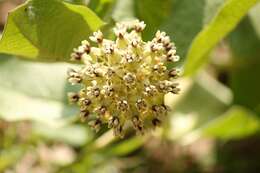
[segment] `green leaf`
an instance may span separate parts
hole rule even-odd
[[[252,21],[250,17],[249,16],[242,20],[241,22],[235,30],[230,34],[229,38],[230,48],[231,48],[235,63],[238,63],[236,64],[242,63],[247,64],[251,62],[254,63],[259,60],[260,52],[260,36],[258,36],[255,29],[257,29],[252,25]]]
[[[206,8],[206,5],[204,0],[197,0],[196,3],[191,3],[191,1],[189,0],[174,0],[170,16],[169,17],[162,25],[161,29],[171,36],[172,41],[176,44],[177,50],[178,55],[181,57],[181,61],[183,61],[185,57],[192,40],[201,29],[203,25],[204,12],[204,8]]]
[[[178,54],[181,58],[181,63],[185,61],[185,58],[192,41],[205,24],[207,24],[216,13],[219,7],[223,4],[224,0],[197,0],[196,3],[191,3],[190,0],[172,0],[172,5],[169,16],[162,21],[160,21],[162,25],[158,28],[168,33],[176,45]],[[168,11],[165,9],[160,9],[159,11]],[[152,15],[153,19],[158,19],[154,18]]]
[[[260,130],[260,120],[255,114],[248,110],[242,107],[236,106],[234,106],[224,114],[214,120],[201,129],[203,135],[227,140],[228,139],[238,139],[249,136],[254,134],[258,131]]]
[[[145,137],[137,136],[130,139],[128,139],[113,146],[112,145],[110,149],[106,149],[105,153],[109,155],[118,156],[123,156],[128,154],[134,151],[143,145],[145,141]]]
[[[1,172],[6,170],[7,168],[12,166],[18,161],[22,158],[22,157],[25,152],[25,147],[21,145],[17,146],[13,146],[9,148],[3,149],[5,150],[0,150],[0,170]]]
[[[85,126],[77,125],[70,125],[62,127],[58,127],[58,128],[42,124],[38,123],[35,123],[33,126],[33,133],[38,136],[43,137],[46,139],[55,141],[64,142],[74,146],[81,146],[85,144],[87,142],[92,139],[92,136],[90,130],[86,129]]]
[[[62,1],[74,4],[78,4],[83,5],[85,4],[85,1],[83,0],[64,0]]]
[[[70,65],[65,63],[58,63],[52,64],[31,62],[8,57],[0,56],[0,98],[1,102],[0,107],[0,117],[7,120],[22,120],[27,119],[34,120],[54,125],[62,124],[67,119],[76,113],[76,109],[68,104],[66,94],[70,90],[71,90],[67,84],[66,77],[66,72]]]
[[[203,21],[204,25],[208,24],[214,17],[217,13],[219,8],[224,4],[225,0],[205,0],[204,15]]]
[[[207,55],[212,48],[222,39],[230,32],[234,29],[241,19],[247,14],[248,10],[256,4],[259,0],[227,0],[214,18],[196,37],[193,41],[190,49],[187,56],[187,60],[185,66],[185,75],[191,75],[201,67],[207,60]]]
[[[260,8],[260,4],[250,10],[249,14],[239,25],[234,32],[231,33],[229,39],[230,47],[232,51],[233,57],[233,61],[235,65],[231,72],[230,82],[229,82],[234,94],[234,103],[237,104],[242,105],[253,110],[260,115],[260,111],[258,107],[260,104],[260,92],[259,94],[260,83],[259,79],[260,71],[259,67],[260,63],[260,30],[256,24],[260,22],[260,18],[256,16],[258,15]]]
[[[182,91],[178,97],[179,101],[175,102],[170,100],[176,98],[175,94],[171,97],[166,97],[167,105],[173,105],[172,109],[173,113],[170,120],[171,127],[169,133],[170,138],[175,140],[181,138],[195,129],[197,129],[214,119],[219,115],[224,113],[228,108],[232,101],[232,95],[231,91],[225,86],[220,83],[210,76],[205,73],[202,73],[196,77],[193,83],[189,81],[185,82],[180,82],[180,86],[182,86]],[[170,104],[174,102],[176,104]]]
[[[154,36],[156,32],[161,26],[166,19],[168,19],[168,18],[171,13],[171,12],[173,5],[172,0],[134,0],[135,2],[135,12],[137,17],[141,20],[145,21],[146,25],[146,28],[143,34],[143,37],[148,40],[149,39],[150,39]]]
[[[103,23],[91,10],[86,7],[78,5],[74,5],[56,0],[31,0],[9,13],[8,19],[0,44],[0,52],[24,57],[34,60],[49,61],[68,61],[73,48],[79,45],[81,41],[88,38],[91,33],[101,27]]]
[[[251,9],[249,13],[249,16],[253,26],[254,26],[254,30],[255,29],[259,39],[260,37],[260,12],[259,14],[260,7],[260,3],[259,3]]]
[[[120,0],[119,2],[118,0],[115,6],[115,9],[113,11],[112,16],[115,21],[120,22],[118,21],[130,20],[135,19],[134,2],[133,0]]]
[[[257,107],[260,105],[260,94],[259,90],[260,86],[260,79],[259,81],[260,70],[259,66],[260,66],[259,56],[258,55],[256,60],[248,64],[241,65],[232,70],[230,81],[231,87],[233,91],[234,95],[234,103],[237,104],[245,106],[253,110],[260,115],[260,109],[259,111]]]
[[[176,45],[178,54],[182,57],[181,60],[183,61],[185,57],[192,40],[201,29],[204,24],[208,22],[215,13],[219,6],[222,4],[223,0],[197,0],[196,3],[191,3],[190,0],[133,0],[119,0],[113,14],[114,20],[119,21],[129,19],[137,18],[144,21],[147,25],[145,30],[143,36],[146,40],[150,40],[154,36],[155,32],[159,29],[166,32],[172,39]]]
[[[202,137],[208,137],[215,138],[223,140],[228,140],[239,139],[247,137],[251,135],[253,135],[260,131],[260,120],[252,111],[240,106],[232,106],[228,111],[206,123],[203,124],[197,128],[182,136],[182,137],[179,141],[184,144],[188,144],[193,142],[197,140]]]
[[[109,21],[111,18],[111,14],[116,3],[116,0],[92,0],[88,3],[88,7],[94,11],[99,17],[106,21]]]

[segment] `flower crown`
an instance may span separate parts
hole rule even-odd
[[[167,70],[167,63],[177,62],[180,58],[176,54],[176,49],[170,38],[165,32],[157,31],[154,38],[150,41],[146,42],[142,40],[141,34],[146,25],[142,22],[134,21],[118,23],[114,29],[114,33],[116,37],[115,41],[111,40],[105,39],[101,31],[94,32],[90,39],[96,46],[91,46],[89,42],[84,40],[80,46],[71,54],[72,60],[84,62],[84,66],[79,69],[68,69],[68,80],[72,85],[77,84],[81,84],[82,88],[78,93],[68,93],[70,101],[79,105],[80,109],[80,115],[83,120],[88,120],[91,127],[98,132],[103,124],[107,124],[109,128],[113,128],[115,136],[123,137],[126,129],[130,125],[135,129],[138,134],[142,134],[147,130],[160,125],[167,114],[169,109],[164,103],[164,95],[168,93],[177,94],[180,90],[177,83],[175,81],[179,74],[178,70],[174,68]]]

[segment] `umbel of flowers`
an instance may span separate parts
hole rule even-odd
[[[138,134],[142,134],[146,131],[160,125],[167,114],[169,109],[164,103],[164,95],[168,93],[177,94],[180,90],[175,80],[178,76],[178,72],[175,68],[167,69],[167,64],[176,62],[180,59],[176,54],[176,49],[170,38],[165,32],[157,31],[154,38],[150,41],[146,42],[142,40],[141,34],[146,25],[142,22],[136,21],[118,23],[114,29],[115,40],[109,40],[104,38],[101,31],[94,32],[90,39],[95,46],[92,46],[88,41],[84,40],[80,46],[71,54],[72,60],[81,61],[84,65],[79,69],[68,69],[68,80],[72,85],[81,84],[81,90],[76,93],[68,93],[70,101],[79,105],[81,118],[88,121],[90,126],[98,132],[103,124],[114,130],[114,135],[123,137],[126,129],[132,127]]]

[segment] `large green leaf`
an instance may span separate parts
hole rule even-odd
[[[239,104],[250,108],[259,114],[260,114],[259,105],[260,107],[260,92],[259,94],[260,83],[259,79],[260,71],[259,67],[260,63],[260,30],[257,26],[257,23],[260,23],[259,12],[260,8],[260,4],[250,10],[249,14],[240,24],[235,31],[230,34],[229,41],[233,56],[233,61],[235,65],[231,72],[230,82],[234,95],[234,100],[235,104]]]
[[[185,62],[186,55],[192,41],[199,32],[203,27],[205,25],[210,22],[212,18],[216,13],[219,7],[223,4],[224,0],[197,0],[196,3],[191,3],[190,0],[173,0],[171,12],[168,18],[166,18],[161,24],[160,29],[166,31],[170,35],[176,46],[178,55],[181,57],[181,63]]]
[[[215,118],[208,122],[203,124],[197,128],[182,136],[181,140],[179,140],[181,143],[186,144],[191,143],[198,139],[202,137],[206,137],[215,138],[223,140],[228,140],[239,139],[247,137],[251,135],[253,135],[260,131],[260,120],[252,111],[240,106],[232,106],[231,108],[221,115]]]
[[[92,139],[92,134],[90,130],[91,129],[87,129],[86,126],[80,125],[71,125],[60,127],[58,128],[42,124],[43,123],[36,123],[34,124],[33,125],[33,134],[45,138],[43,139],[47,139],[51,141],[55,141],[67,143],[74,146],[81,146]]]
[[[94,11],[99,17],[106,21],[109,21],[111,18],[111,14],[116,3],[116,0],[92,0],[88,3],[88,7]]]
[[[256,28],[252,25],[252,21],[250,17],[249,16],[242,20],[241,22],[236,29],[232,32],[228,38],[234,59],[235,63],[238,64],[243,64],[243,63],[247,64],[251,62],[254,63],[259,60],[260,52],[260,36],[257,35]],[[260,23],[260,19],[258,19],[259,21]]]
[[[259,90],[260,86],[260,79],[259,81],[260,70],[259,65],[260,67],[260,62],[258,58],[258,61],[252,62],[248,64],[241,65],[232,70],[230,81],[232,90],[233,90],[234,94],[234,102],[237,104],[245,106],[252,109],[260,115],[260,111],[258,107],[260,106],[260,94]]]
[[[145,22],[147,26],[144,32],[143,37],[146,39],[151,39],[152,36],[154,36],[155,32],[159,29],[165,20],[168,19],[170,14],[173,7],[173,5],[172,0],[141,0],[143,1],[138,0],[134,0],[135,2],[135,13],[137,17],[141,20],[145,21]]]
[[[76,4],[85,4],[85,1],[83,0],[62,0],[65,2]]]
[[[170,122],[171,127],[169,133],[169,137],[172,139],[179,139],[186,134],[191,132],[191,131],[200,127],[214,119],[218,116],[224,113],[228,108],[232,101],[232,94],[230,90],[210,76],[205,73],[202,73],[196,77],[194,82],[182,82],[179,84],[182,86],[182,90],[179,96],[173,96],[167,98],[168,104],[173,106],[172,110],[173,110]],[[175,100],[174,102],[174,98],[179,100]],[[187,85],[186,83],[191,83]],[[192,140],[191,138],[187,140]],[[170,100],[173,99],[173,101]]]
[[[68,87],[66,79],[66,72],[69,65],[65,63],[59,63],[51,64],[31,62],[8,57],[0,56],[0,98],[1,102],[0,107],[0,117],[9,120],[20,120],[29,119],[56,125],[64,122],[62,118],[67,118],[76,113],[75,109],[67,103],[66,93],[70,90]]]
[[[218,4],[212,4],[213,1],[197,0],[196,3],[191,3],[190,0],[174,0],[173,3],[171,13],[169,17],[162,23],[162,27],[159,27],[163,30],[167,32],[175,43],[177,48],[177,53],[180,55],[181,59],[182,63],[183,62],[187,53],[189,47],[192,41],[196,35],[202,28],[203,26],[215,12],[221,2],[220,0],[217,0]]]
[[[260,130],[260,119],[255,114],[248,110],[242,107],[234,106],[224,114],[214,120],[203,127],[202,127],[200,131],[201,131],[202,135],[224,139],[237,139],[241,138],[246,137],[255,133]]]
[[[126,20],[130,20],[135,18],[134,3],[134,1],[132,0],[120,0],[119,2],[118,0],[113,11],[112,16],[113,19],[118,22]]]
[[[25,147],[20,145],[16,145],[18,146],[13,146],[9,148],[3,149],[5,150],[0,150],[0,170],[1,172],[6,170],[6,169],[14,164],[21,159],[23,155],[25,152]]]
[[[250,110],[243,107],[238,106],[228,107],[231,105],[232,99],[231,91],[227,88],[206,74],[202,73],[195,79],[195,83],[189,87],[190,89],[181,94],[182,98],[174,107],[173,115],[171,118],[171,128],[169,132],[170,138],[174,139],[178,139],[178,141],[185,144],[193,142],[199,138],[205,136],[213,137],[223,139],[235,139],[245,137],[253,134],[260,129],[260,119]]]
[[[103,23],[93,12],[86,7],[82,6],[65,3],[58,0],[31,0],[9,13],[8,19],[0,44],[0,52],[25,57],[34,60],[57,61],[68,61],[73,48],[79,45],[81,40],[86,39],[94,31],[101,27]]]
[[[249,13],[249,16],[251,20],[252,24],[254,26],[254,30],[255,29],[259,39],[260,37],[260,12],[259,14],[260,7],[260,3],[259,3],[251,9]]]
[[[145,142],[145,137],[143,136],[137,136],[135,137],[134,137],[114,145],[109,148],[108,148],[103,152],[106,154],[114,156],[123,156],[128,154],[136,150],[142,146]]]
[[[185,74],[190,75],[200,68],[207,60],[207,55],[212,48],[231,31],[232,31],[243,17],[247,14],[248,10],[258,2],[258,0],[227,0],[225,3],[211,22],[197,35],[192,44],[187,56],[187,60],[185,66]]]
[[[117,4],[112,16],[117,21],[135,18],[142,20],[147,24],[146,28],[143,34],[144,40],[150,40],[158,29],[165,31],[169,34],[176,45],[178,54],[182,57],[181,60],[184,61],[187,51],[190,45],[192,40],[205,24],[209,22],[212,17],[216,12],[218,8],[223,2],[223,0],[196,0],[196,3],[191,3],[190,0],[128,0],[120,0]]]

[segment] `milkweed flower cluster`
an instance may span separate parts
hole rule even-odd
[[[78,93],[69,93],[68,96],[70,101],[79,105],[80,109],[80,115],[83,120],[88,120],[90,126],[98,132],[102,125],[106,124],[109,128],[113,128],[114,135],[123,137],[126,129],[130,125],[138,134],[142,134],[146,131],[160,125],[167,113],[169,109],[164,103],[164,98],[165,94],[170,93],[177,94],[180,90],[175,79],[180,75],[176,68],[167,69],[167,64],[177,62],[179,57],[176,53],[176,49],[170,38],[165,32],[157,31],[154,38],[150,41],[146,42],[142,40],[141,34],[146,25],[141,21],[134,21],[118,23],[114,29],[115,40],[111,40],[105,39],[101,31],[94,32],[90,39],[95,46],[92,46],[88,41],[84,40],[80,46],[71,54],[72,60],[84,62],[84,65],[79,69],[68,69],[68,80],[72,85],[79,84],[83,87]]]

